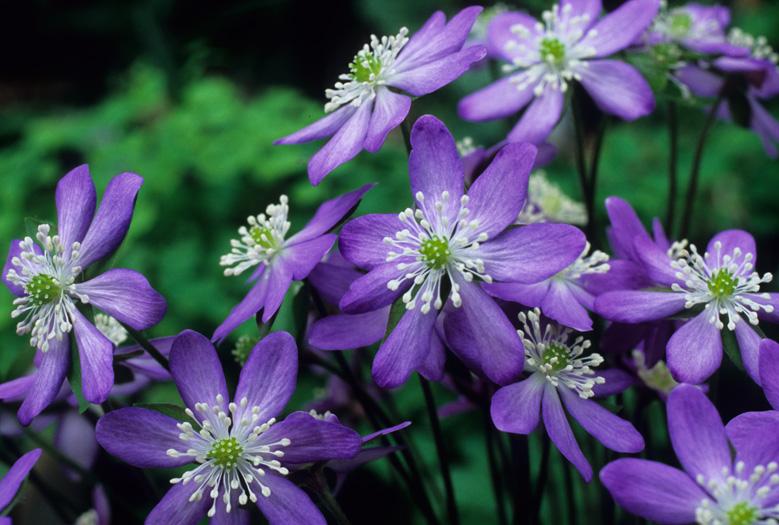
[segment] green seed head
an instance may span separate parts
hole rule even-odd
[[[363,52],[365,53],[358,54],[350,65],[350,71],[354,78],[359,82],[368,82],[376,78],[381,71],[381,67],[382,65],[379,59],[371,52]]]
[[[758,519],[758,509],[746,502],[739,502],[729,509],[726,513],[728,519],[727,521],[728,525],[752,525]]]
[[[727,269],[719,269],[708,283],[708,289],[714,297],[721,299],[730,297],[735,291],[738,281]]]
[[[670,20],[668,25],[671,36],[678,38],[683,38],[688,34],[692,26],[692,18],[688,12],[680,11],[671,15]]]
[[[238,363],[243,366],[246,362],[250,353],[259,340],[257,337],[243,335],[237,340],[235,348],[232,351],[233,356]]]
[[[568,348],[559,344],[553,343],[547,346],[542,356],[543,361],[545,365],[549,365],[553,371],[558,372],[564,369],[569,363],[569,353]]]
[[[276,247],[276,242],[273,236],[271,229],[267,227],[254,225],[249,229],[249,234],[256,244],[266,249],[270,249]]]
[[[651,51],[655,61],[661,64],[670,65],[668,66],[675,64],[681,60],[682,56],[682,51],[678,45],[673,43],[661,43],[652,47]]]
[[[419,249],[423,261],[430,269],[439,270],[445,267],[449,260],[451,253],[447,240],[439,236],[434,236],[424,241],[423,241]]]
[[[233,436],[215,441],[207,455],[207,459],[212,459],[216,465],[225,468],[232,468],[236,466],[239,459],[243,453],[243,448]]]
[[[565,59],[565,46],[559,39],[546,37],[548,38],[543,38],[540,44],[540,55],[543,60],[550,64],[558,66],[562,65]]]
[[[26,291],[31,301],[34,306],[42,306],[55,301],[62,295],[62,289],[52,276],[45,274],[39,274],[34,276],[26,286]]]

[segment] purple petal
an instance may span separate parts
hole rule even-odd
[[[144,354],[138,357],[127,359],[123,364],[130,369],[151,379],[162,381],[172,380],[172,378],[167,370],[160,365],[156,360],[144,353]],[[173,336],[151,339],[150,342],[163,356],[169,356],[170,349],[175,338]],[[119,353],[136,351],[143,349],[138,345],[134,345],[127,347],[123,347]]]
[[[535,284],[505,283],[483,284],[482,286],[485,291],[494,297],[501,299],[505,301],[514,302],[530,307],[539,307],[547,293],[552,281],[548,279]]]
[[[442,196],[443,192],[448,192],[449,196],[448,216],[453,222],[460,205],[459,201],[464,192],[464,169],[452,135],[443,123],[432,115],[426,115],[419,118],[415,123],[411,132],[411,145],[412,149],[409,158],[409,173],[412,195],[416,196],[420,191],[428,201],[430,206]]]
[[[85,294],[89,297],[89,303],[120,321],[137,330],[145,330],[158,323],[164,316],[167,309],[166,301],[157,291],[152,288],[146,278],[136,271],[124,269],[112,269],[92,279],[76,285],[78,292]]]
[[[682,384],[672,390],[668,397],[667,403],[668,429],[672,445],[678,459],[685,470],[694,478],[701,474],[708,480],[721,480],[723,467],[731,467],[731,454],[724,427],[715,407],[701,390],[695,386]]]
[[[70,364],[70,345],[69,338],[63,337],[63,341],[51,340],[49,350],[41,353],[41,358],[35,377],[17,415],[20,423],[26,426],[56,399],[64,381]]]
[[[584,234],[577,228],[566,224],[536,223],[509,230],[480,246],[479,255],[484,260],[486,273],[498,281],[513,281],[528,284],[537,283],[553,276],[573,263],[583,251],[586,241]]]
[[[719,233],[710,240],[707,246],[706,251],[716,258],[718,252],[715,244],[720,243],[721,247],[719,252],[723,255],[731,255],[736,248],[740,249],[742,256],[748,253],[753,255],[753,264],[756,264],[757,254],[756,243],[753,236],[746,231],[733,229],[735,230],[726,230]]]
[[[594,24],[580,44],[594,47],[597,57],[606,57],[631,45],[645,30],[654,19],[659,9],[659,0],[630,0],[606,15]]]
[[[708,497],[699,486],[685,473],[675,468],[653,461],[630,458],[622,458],[608,464],[600,473],[600,479],[617,503],[628,511],[646,519],[665,524],[685,524],[695,522],[697,506]]]
[[[658,284],[670,287],[671,285],[679,280],[676,275],[677,271],[671,266],[672,261],[666,250],[661,249],[655,242],[643,236],[639,236],[634,239],[635,253],[646,272],[646,277],[654,284]]]
[[[259,406],[258,419],[263,422],[278,415],[289,400],[295,388],[298,366],[297,347],[293,338],[287,332],[275,332],[266,336],[254,347],[241,371],[234,399],[237,404],[242,405],[245,398],[248,403],[246,409],[250,411]],[[240,411],[236,415],[237,419],[245,411]]]
[[[404,429],[410,426],[413,423],[410,421],[404,421],[404,422],[394,426],[387,428],[382,429],[362,437],[361,440],[363,444],[367,443],[379,437],[388,435],[393,433]]]
[[[23,400],[36,380],[34,373],[29,375],[20,377],[0,384],[0,400],[7,402],[14,402]]]
[[[155,506],[145,520],[144,525],[169,525],[173,524],[180,525],[196,525],[206,514],[213,501],[206,493],[201,499],[194,501],[188,501],[198,487],[197,483],[178,483],[171,487],[160,502]],[[217,503],[221,505],[221,500]]]
[[[326,144],[308,161],[308,174],[310,182],[314,185],[318,185],[330,172],[353,158],[361,151],[368,128],[372,111],[373,101],[366,101],[355,111]]]
[[[549,291],[541,305],[541,309],[544,315],[558,322],[563,325],[574,329],[581,332],[592,330],[592,322],[587,311],[578,301],[576,297],[571,291],[571,287],[575,287],[575,284],[569,284],[560,280],[552,279],[550,284]]]
[[[487,47],[489,56],[493,58],[498,58],[511,63],[516,55],[509,43],[518,41],[518,36],[513,32],[511,28],[516,25],[522,25],[532,33],[535,33],[535,27],[538,22],[535,18],[523,12],[512,11],[496,15],[489,23],[487,29]]]
[[[779,411],[748,412],[737,416],[726,425],[726,434],[736,451],[736,460],[745,462],[745,474],[750,474],[757,465],[767,466],[771,462],[775,462],[779,457],[779,440],[776,431],[779,420]]]
[[[297,280],[302,280],[306,278],[314,268],[324,257],[336,241],[337,237],[335,234],[326,234],[321,236],[289,246],[285,247],[281,255],[285,267],[292,271],[292,279]],[[280,294],[282,299],[286,292],[286,288]],[[270,312],[271,308],[266,303],[266,310]]]
[[[515,222],[527,199],[528,178],[533,167],[537,149],[529,144],[507,144],[497,154],[484,171],[468,190],[468,220],[479,222],[473,234],[486,233],[491,239]]]
[[[56,432],[54,443],[55,447],[67,457],[86,470],[91,469],[98,452],[94,426],[87,418],[76,411],[70,410],[62,415],[59,426]]]
[[[743,320],[736,323],[735,334],[739,348],[743,364],[748,374],[756,383],[760,384],[759,363],[759,347],[761,343],[761,337],[752,327],[748,322]]]
[[[689,88],[694,95],[706,98],[713,98],[717,96],[722,88],[724,81],[723,77],[709,71],[696,66],[689,65],[679,68],[675,73],[676,78]]]
[[[632,386],[636,383],[635,377],[622,370],[614,368],[597,371],[597,375],[605,379],[605,383],[595,385],[592,390],[597,398],[603,398],[623,392]]]
[[[779,408],[779,343],[769,339],[765,339],[760,343],[759,350],[759,373],[760,381],[767,399],[774,409]]]
[[[291,444],[283,448],[284,454],[282,462],[286,464],[298,464],[325,461],[333,459],[350,459],[358,453],[362,445],[362,441],[358,433],[339,423],[319,419],[306,412],[294,412],[282,421],[274,425],[262,435],[258,443],[274,443],[286,438],[290,440]]]
[[[312,271],[308,276],[307,280],[316,290],[325,303],[331,305],[337,305],[341,298],[346,292],[353,281],[360,277],[362,274],[353,268],[342,266],[328,262],[324,262],[316,265]]]
[[[414,371],[421,367],[430,350],[431,338],[435,337],[434,328],[437,312],[431,311],[425,314],[421,312],[421,308],[418,307],[405,312],[398,323],[380,347],[374,359],[372,367],[372,375],[375,382],[380,388],[394,388],[404,383]]]
[[[761,139],[767,155],[771,158],[777,158],[779,155],[779,149],[776,148],[779,143],[779,122],[760,104],[750,96],[749,100],[751,109],[752,119],[751,126]]]
[[[226,507],[221,499],[216,506],[216,511],[214,515],[209,521],[209,525],[250,525],[251,521],[251,515],[249,511],[243,507],[239,506],[238,496],[233,492],[230,512],[226,512]]]
[[[287,240],[286,246],[290,246],[298,243],[316,238],[332,230],[353,208],[359,204],[362,198],[374,185],[372,184],[366,184],[357,189],[329,200],[320,205],[315,214],[302,230]]]
[[[368,129],[368,133],[366,137],[364,146],[367,151],[371,152],[375,152],[379,150],[385,141],[387,136],[390,132],[401,124],[408,114],[411,106],[411,99],[407,96],[395,93],[383,86],[378,88],[375,101],[374,109]]]
[[[320,350],[349,350],[371,345],[381,340],[385,334],[390,310],[389,306],[378,310],[361,314],[341,314],[329,316],[321,319],[310,325],[308,333],[308,344]],[[355,327],[361,327],[357,331]]]
[[[508,117],[516,113],[530,102],[533,98],[533,86],[529,85],[521,91],[517,82],[512,82],[511,77],[505,77],[463,98],[458,105],[458,115],[466,121],[478,122]]]
[[[2,281],[13,295],[17,297],[23,296],[25,292],[23,288],[12,283],[7,278],[8,272],[12,269],[18,269],[13,265],[12,260],[20,255],[22,251],[20,246],[21,240],[12,240],[10,244],[7,258],[2,271]],[[40,253],[40,249],[35,243],[34,246],[36,253]]]
[[[600,109],[606,113],[614,115],[624,120],[631,121],[651,113],[655,107],[655,99],[649,84],[635,68],[623,62],[612,60],[594,60],[587,63],[589,67],[581,69],[581,83],[592,97]],[[644,0],[631,0],[635,2]]]
[[[556,388],[550,384],[546,384],[542,404],[542,412],[545,428],[550,438],[562,455],[576,467],[586,482],[592,480],[592,469],[579,447],[565,414]]]
[[[90,226],[96,207],[96,192],[94,184],[90,175],[87,164],[74,168],[58,182],[56,192],[56,199],[58,222],[58,234],[63,246],[69,248],[73,242],[81,242]]]
[[[546,382],[543,376],[539,374],[532,374],[529,378],[514,384],[502,387],[493,395],[490,408],[491,418],[497,429],[501,431],[519,434],[529,434],[537,427],[540,417],[541,403]]]
[[[405,228],[404,224],[400,221],[397,214],[368,214],[349,221],[345,224],[340,233],[339,240],[339,249],[344,258],[362,268],[368,269],[385,264],[390,247],[382,240],[386,237],[394,238],[395,234]]]
[[[613,414],[593,400],[581,398],[569,388],[561,387],[559,390],[566,408],[585,430],[608,448],[621,453],[633,453],[640,452],[644,447],[644,439],[631,423]]]
[[[582,17],[586,16],[589,21],[590,26],[596,22],[602,10],[601,0],[563,0],[560,4],[563,9],[568,5],[572,6],[567,14],[563,11],[563,19],[568,20],[573,17],[578,16]]]
[[[604,293],[596,298],[595,305],[595,311],[602,316],[611,321],[632,324],[658,320],[668,317],[684,309],[685,300],[684,294],[671,292],[637,291],[625,290]]]
[[[446,16],[442,11],[437,11],[432,14],[418,30],[412,34],[399,56],[406,60],[411,61],[423,56],[429,45],[441,31],[446,27]]]
[[[180,431],[177,426],[178,421],[157,411],[134,407],[126,407],[109,412],[100,418],[97,424],[95,434],[97,441],[106,451],[131,465],[141,468],[167,468],[180,466],[192,462],[194,458],[185,455],[175,458],[167,454],[168,450],[173,449],[185,452],[189,446],[179,438]]]
[[[671,246],[671,242],[669,241],[662,223],[656,216],[652,222],[652,230],[655,243],[660,249],[667,251]]]
[[[363,313],[376,310],[390,305],[407,290],[411,283],[406,282],[395,291],[390,290],[387,286],[388,282],[403,276],[403,271],[397,269],[397,262],[391,262],[376,267],[367,274],[354,281],[347,292],[342,298],[339,304],[340,309],[346,313]]]
[[[270,525],[327,525],[325,520],[321,513],[304,491],[283,477],[272,474],[262,478],[262,483],[271,489],[271,493],[268,497],[258,496],[257,504]],[[254,487],[254,491],[259,493],[258,488]]]
[[[618,258],[626,258],[636,262],[640,261],[635,254],[634,241],[636,237],[644,237],[649,239],[649,235],[634,210],[630,204],[621,198],[612,196],[606,199],[605,204],[611,225],[611,233],[612,247],[615,253]]]
[[[306,127],[294,133],[273,142],[277,145],[292,144],[299,144],[321,139],[328,137],[336,133],[349,119],[357,110],[353,105],[348,104],[329,114]]]
[[[668,343],[667,350],[667,360],[669,369],[676,380],[681,382],[693,384],[700,384],[710,377],[719,367],[722,359],[722,343],[720,331],[708,320],[708,312],[703,312],[688,321],[674,333]]]
[[[472,65],[486,56],[486,47],[475,45],[412,69],[408,69],[394,74],[387,80],[388,84],[414,96],[422,96],[433,92],[452,82],[469,70]]]
[[[76,309],[73,315],[74,333],[79,352],[83,395],[88,402],[99,404],[106,400],[114,383],[113,358],[114,345],[89,321]]]
[[[4,509],[12,502],[24,481],[40,457],[42,452],[41,449],[34,449],[20,457],[11,467],[2,479],[0,479],[0,510]]]
[[[504,313],[491,297],[484,292],[478,284],[458,279],[463,304],[457,309],[448,304],[443,324],[446,340],[451,348],[465,364],[475,371],[479,371],[495,383],[502,385],[515,381],[524,368],[524,349],[516,331]]]
[[[507,138],[508,142],[526,142],[537,144],[544,143],[559,120],[562,113],[564,102],[564,96],[560,90],[552,89],[546,89],[540,97],[536,97],[525,111],[518,123],[509,134]]]
[[[210,341],[200,334],[191,330],[186,330],[177,336],[172,346],[170,354],[170,372],[185,404],[194,412],[198,413],[196,405],[200,403],[206,403],[210,406],[220,406],[227,412],[229,396],[221,363],[216,351]],[[216,398],[221,395],[221,402]]]
[[[129,228],[138,192],[143,183],[143,178],[133,173],[123,173],[112,178],[104,193],[98,210],[81,244],[79,264],[84,269],[91,264],[112,254],[119,246],[123,240]]]
[[[417,369],[419,374],[430,381],[438,382],[443,379],[446,359],[446,355],[444,343],[439,334],[439,329],[435,329],[430,340],[430,347],[425,358],[422,363]]]
[[[643,268],[637,264],[628,260],[613,259],[609,261],[609,271],[605,273],[595,273],[582,275],[579,281],[583,286],[586,291],[595,296],[611,291],[631,289],[638,289],[651,286],[653,284],[648,281]]]

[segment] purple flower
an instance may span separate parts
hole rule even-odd
[[[462,48],[482,7],[468,7],[457,14],[447,23],[443,12],[435,12],[411,39],[406,28],[402,28],[397,35],[379,38],[372,34],[370,44],[364,45],[349,65],[349,73],[341,75],[334,89],[328,89],[325,94],[329,101],[325,106],[327,116],[299,131],[276,141],[276,144],[299,144],[333,136],[308,162],[308,173],[311,183],[315,185],[334,169],[355,157],[363,149],[373,153],[380,149],[390,131],[399,126],[409,113],[412,97],[418,97],[435,91],[455,80],[486,55],[486,50],[482,45]]]
[[[635,68],[620,61],[604,59],[629,46],[648,27],[658,10],[660,0],[631,0],[599,20],[600,3],[582,0],[565,0],[542,14],[543,23],[522,12],[511,12],[499,15],[491,22],[488,31],[491,49],[501,50],[510,75],[461,100],[458,110],[461,117],[471,121],[482,121],[508,117],[529,106],[508,136],[508,141],[542,143],[562,116],[566,91],[572,81],[580,82],[602,111],[629,121],[650,114],[656,105],[650,86]]]
[[[779,343],[769,339],[763,339],[759,346],[759,371],[760,383],[769,402],[775,410],[779,410]]]
[[[752,326],[758,326],[760,316],[775,322],[774,310],[779,298],[776,294],[760,293],[761,286],[771,281],[771,274],[761,275],[755,271],[756,251],[755,241],[749,233],[739,230],[727,230],[716,235],[709,243],[703,255],[685,241],[674,243],[668,251],[663,251],[654,244],[637,237],[634,243],[635,251],[660,289],[642,290],[612,291],[599,296],[596,301],[596,310],[606,318],[624,323],[638,323],[663,319],[692,308],[693,317],[676,330],[668,342],[667,355],[669,368],[677,381],[696,384],[704,381],[717,370],[721,362],[723,346],[721,332],[726,327],[735,334],[746,371],[758,383],[758,346],[761,338]]]
[[[239,228],[240,239],[231,241],[231,252],[221,257],[220,265],[225,266],[225,276],[236,276],[248,269],[258,266],[250,278],[255,283],[248,293],[214,332],[211,341],[221,341],[242,323],[262,310],[262,322],[268,322],[278,310],[292,281],[305,279],[331,248],[336,239],[336,235],[329,233],[359,202],[372,185],[366,185],[358,189],[327,201],[320,206],[311,220],[297,233],[289,238],[285,238],[291,224],[287,219],[289,209],[287,196],[281,195],[279,204],[267,206],[266,213],[248,217],[248,225]]]
[[[584,354],[591,344],[580,335],[571,341],[571,330],[552,323],[542,323],[537,308],[525,314],[518,315],[523,327],[519,332],[523,340],[525,352],[525,370],[531,374],[528,378],[500,389],[493,396],[490,409],[493,422],[500,431],[529,435],[537,426],[542,414],[544,425],[550,438],[560,451],[579,471],[586,481],[591,481],[592,469],[578,446],[562,405],[585,430],[607,447],[618,452],[635,453],[644,449],[644,440],[632,424],[614,415],[590,398],[596,395],[595,386],[605,385],[606,379],[592,370],[604,361],[598,353]]]
[[[690,385],[680,385],[669,394],[667,406],[668,427],[671,443],[682,468],[678,469],[658,462],[634,458],[621,458],[607,465],[600,473],[600,479],[618,504],[631,513],[660,524],[696,523],[709,525],[730,524],[774,523],[779,517],[777,498],[779,447],[776,437],[779,415],[776,411],[746,413],[736,417],[724,427],[715,407],[700,389]],[[735,458],[731,452],[731,445],[735,452]]]
[[[11,467],[6,474],[0,481],[0,513],[5,513],[9,506],[13,501],[28,475],[40,457],[42,452],[40,449],[35,449],[20,457]],[[0,518],[0,524],[10,524],[10,519],[6,518]]]
[[[98,442],[107,451],[134,466],[142,468],[166,468],[190,465],[190,470],[170,481],[174,485],[146,519],[147,525],[172,523],[195,524],[206,514],[216,523],[223,523],[231,517],[240,521],[248,518],[244,506],[250,501],[257,504],[271,525],[306,524],[325,524],[324,518],[306,494],[286,478],[290,468],[307,463],[355,457],[362,444],[358,434],[342,425],[317,418],[305,412],[296,412],[279,422],[275,419],[294,391],[298,365],[294,339],[285,332],[272,333],[257,344],[242,370],[232,403],[220,362],[214,348],[206,338],[196,332],[185,331],[176,338],[170,353],[171,374],[185,404],[188,421],[181,422],[161,413],[142,408],[124,408],[108,413],[99,420],[96,431]]]
[[[666,44],[675,44],[695,52],[711,54],[743,54],[743,50],[731,44],[728,40],[726,33],[731,18],[729,8],[720,5],[708,6],[696,3],[690,3],[670,9],[663,8],[656,18],[643,38],[645,44],[651,45]]]
[[[416,206],[397,214],[363,216],[347,223],[341,233],[339,246],[343,257],[369,272],[353,282],[340,301],[340,309],[348,314],[372,312],[389,306],[401,298],[406,310],[377,352],[372,369],[375,382],[383,388],[399,386],[416,370],[431,379],[439,380],[443,371],[444,358],[442,334],[451,349],[472,369],[499,383],[509,382],[521,372],[523,360],[522,346],[514,328],[498,305],[484,292],[479,282],[539,282],[562,270],[577,258],[585,244],[584,235],[575,227],[558,224],[538,224],[510,229],[525,202],[528,176],[535,156],[535,148],[527,144],[508,144],[465,192],[463,164],[451,135],[442,122],[431,116],[423,116],[415,124],[411,133],[412,150],[409,159],[410,183]],[[437,312],[445,306],[444,315],[440,318]]]
[[[15,296],[13,318],[20,318],[16,333],[31,335],[31,345],[39,350],[37,378],[18,413],[19,420],[26,425],[48,405],[57,394],[66,376],[70,361],[70,340],[68,334],[73,332],[79,351],[83,393],[88,402],[99,403],[106,399],[114,382],[113,363],[114,345],[78,309],[77,304],[88,304],[137,330],[147,329],[161,320],[167,310],[164,298],[151,287],[145,277],[135,271],[124,269],[112,269],[85,281],[80,281],[81,276],[92,264],[109,256],[119,247],[129,227],[137,194],[144,180],[131,172],[118,175],[109,182],[97,213],[95,188],[87,167],[83,165],[72,170],[59,181],[56,192],[58,229],[55,235],[48,224],[39,225],[36,237],[37,244],[30,236],[21,241],[13,241],[3,272],[3,281]]]

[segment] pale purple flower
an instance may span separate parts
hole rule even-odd
[[[728,42],[727,31],[731,18],[730,11],[727,7],[719,5],[708,6],[693,2],[681,6],[670,8],[663,7],[642,39],[645,45],[674,44],[695,52],[711,54],[743,54],[743,50]]]
[[[271,525],[325,525],[324,517],[303,491],[286,478],[291,468],[307,463],[355,457],[361,446],[360,435],[345,426],[315,417],[305,412],[295,412],[279,422],[276,418],[294,392],[298,366],[296,345],[293,338],[285,332],[271,333],[257,344],[242,369],[232,403],[216,350],[203,335],[186,330],[175,339],[170,354],[171,374],[184,402],[189,421],[179,421],[155,411],[143,408],[124,408],[110,412],[100,419],[96,428],[98,443],[110,453],[139,468],[190,467],[181,475],[170,480],[173,486],[145,520],[147,525],[179,524],[194,525],[207,515],[213,523],[224,523],[231,519],[242,523],[248,519],[245,504],[257,504]]]
[[[659,524],[677,524],[696,523],[705,525],[728,524],[770,524],[779,519],[779,474],[779,442],[776,431],[779,421],[779,413],[774,411],[742,413],[724,426],[716,409],[701,390],[691,385],[680,385],[670,393],[667,404],[668,429],[672,445],[682,469],[649,460],[634,458],[621,458],[607,465],[600,473],[600,479],[617,503],[626,510],[643,518]]]
[[[659,8],[659,0],[631,0],[599,19],[601,5],[599,1],[565,0],[543,13],[541,22],[523,12],[510,12],[496,16],[490,24],[488,31],[491,49],[501,50],[509,75],[461,100],[458,109],[460,116],[471,121],[486,121],[510,116],[528,107],[506,139],[510,142],[529,142],[538,144],[545,140],[560,119],[565,105],[566,92],[572,82],[579,82],[603,112],[628,120],[633,120],[651,113],[656,105],[650,86],[637,70],[624,62],[606,58],[631,45],[651,23]]]
[[[2,479],[0,479],[0,513],[4,513],[14,500],[23,483],[41,455],[41,449],[35,449],[20,457],[11,467]],[[4,517],[0,517],[0,525],[11,525],[11,518]]]
[[[144,180],[136,174],[124,173],[116,176],[108,184],[100,206],[96,213],[96,192],[87,165],[73,169],[58,182],[56,193],[58,225],[56,234],[48,224],[38,226],[36,241],[29,237],[21,241],[13,241],[3,272],[3,281],[15,296],[13,317],[18,318],[17,334],[30,334],[32,346],[40,352],[36,360],[38,372],[31,391],[20,408],[18,416],[22,424],[27,424],[50,404],[59,391],[70,365],[70,332],[74,337],[79,350],[83,395],[89,402],[99,403],[106,399],[114,383],[113,362],[114,345],[78,309],[78,304],[88,304],[137,330],[147,329],[161,320],[167,310],[164,298],[151,287],[145,277],[137,272],[125,269],[111,269],[86,281],[80,280],[87,268],[112,254],[119,247],[129,228],[137,193]]]
[[[325,107],[327,116],[299,131],[276,141],[275,144],[297,144],[332,137],[308,162],[308,173],[311,183],[316,185],[329,173],[354,157],[363,149],[373,153],[380,149],[390,131],[399,126],[409,113],[412,97],[423,96],[439,89],[455,80],[486,55],[486,49],[479,45],[464,48],[464,44],[482,7],[468,7],[457,14],[447,23],[444,14],[440,11],[433,14],[417,32],[409,38],[407,29],[402,27],[397,35],[379,38],[372,34],[370,43],[360,50],[349,65],[349,72],[340,76],[335,88],[326,90],[326,96],[329,100]]]
[[[575,227],[558,224],[540,224],[511,228],[525,202],[528,176],[535,157],[535,148],[527,144],[509,144],[499,151],[492,162],[465,192],[463,164],[451,135],[442,122],[430,115],[419,118],[412,129],[409,174],[415,206],[397,214],[362,216],[347,223],[341,232],[339,245],[343,257],[369,272],[353,282],[340,301],[340,309],[348,314],[373,312],[401,300],[406,310],[382,344],[373,362],[373,378],[382,388],[400,386],[415,370],[436,381],[442,377],[445,356],[442,335],[446,338],[447,345],[473,370],[500,384],[514,379],[522,370],[523,356],[521,343],[511,323],[497,304],[483,290],[480,283],[514,281],[531,283],[543,280],[565,268],[578,257],[585,244],[584,235]]]
[[[531,374],[527,378],[499,389],[492,398],[490,412],[495,426],[502,431],[520,434],[530,434],[542,419],[547,433],[562,455],[574,465],[587,482],[592,478],[592,468],[577,444],[563,407],[589,433],[607,447],[618,452],[635,453],[644,449],[644,440],[631,423],[616,416],[593,400],[596,386],[605,386],[606,378],[595,370],[604,360],[598,353],[588,353],[591,342],[580,336],[573,337],[569,329],[541,319],[537,308],[519,316],[521,327],[519,333],[523,340],[525,354],[525,371]]]
[[[268,205],[265,213],[249,217],[247,225],[239,228],[240,239],[231,240],[231,252],[221,257],[220,264],[226,267],[224,273],[228,276],[237,276],[249,269],[257,267],[249,280],[254,284],[242,301],[232,309],[229,315],[215,331],[211,341],[221,341],[241,324],[262,310],[262,322],[268,322],[278,310],[292,282],[304,280],[330,249],[337,238],[335,234],[328,233],[358,205],[362,197],[373,185],[367,184],[358,189],[325,202],[317,210],[314,217],[297,233],[286,239],[291,224],[287,219],[289,209],[287,196],[282,195],[279,204]]]

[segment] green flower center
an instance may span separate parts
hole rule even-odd
[[[271,229],[267,227],[254,225],[249,229],[249,234],[256,244],[265,249],[270,249],[276,247],[276,242]]]
[[[662,64],[671,65],[676,63],[682,58],[682,52],[678,45],[671,43],[661,43],[652,47],[652,53],[655,61]]]
[[[543,60],[550,64],[558,66],[562,65],[565,59],[565,44],[556,38],[550,37],[542,38],[540,45],[540,55]]]
[[[547,346],[542,356],[543,363],[551,367],[554,372],[558,372],[564,369],[569,364],[569,353],[568,348],[560,344],[552,343]]]
[[[451,255],[451,251],[447,240],[439,236],[433,236],[422,242],[420,246],[419,251],[423,261],[430,269],[439,270],[446,266]]]
[[[236,361],[242,366],[245,364],[252,350],[259,340],[257,337],[244,335],[239,337],[233,350],[232,353]]]
[[[708,283],[708,288],[713,296],[719,299],[723,299],[731,296],[735,292],[738,281],[727,269],[719,269]]]
[[[671,16],[669,24],[669,30],[672,36],[678,38],[685,37],[689,32],[692,26],[692,17],[687,12],[677,12]]]
[[[45,274],[39,274],[32,277],[26,287],[26,291],[33,305],[37,307],[54,302],[61,296],[63,290],[52,276]]]
[[[376,78],[381,71],[382,63],[372,52],[367,52],[356,55],[350,66],[350,71],[354,78],[359,82],[368,82]]]
[[[726,513],[728,521],[727,520],[728,525],[752,525],[757,519],[759,515],[757,508],[746,502],[739,502],[729,509]]]
[[[217,466],[224,468],[232,468],[236,466],[238,461],[243,453],[243,448],[234,436],[215,441],[207,455],[207,459],[212,459]]]

